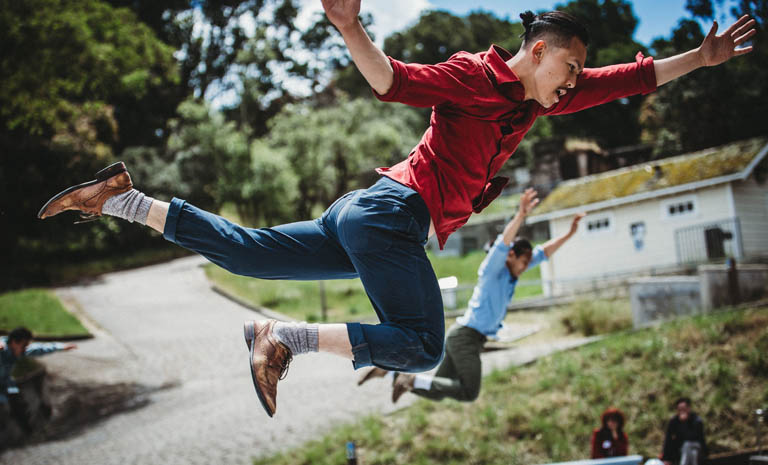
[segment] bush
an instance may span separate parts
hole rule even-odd
[[[631,328],[632,324],[630,308],[627,300],[580,300],[570,305],[561,321],[569,333],[578,332],[588,336],[619,331]]]

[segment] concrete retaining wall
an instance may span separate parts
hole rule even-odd
[[[734,295],[730,290],[728,267],[724,265],[703,265],[697,268],[701,283],[701,306],[706,311],[739,303],[759,300],[768,296],[768,265],[745,265],[736,265],[736,271],[738,295]]]
[[[637,278],[630,280],[630,300],[634,327],[642,327],[657,321],[695,314],[700,312],[700,283],[698,277],[678,276],[670,277],[655,277]]]
[[[762,299],[768,297],[768,265],[740,265],[736,267],[735,278],[729,274],[729,268],[725,265],[703,265],[698,268],[698,276],[675,276],[636,278],[629,281],[630,298],[634,327],[641,327],[657,321],[711,311],[719,308]]]

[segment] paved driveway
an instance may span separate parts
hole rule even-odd
[[[153,393],[147,406],[111,417],[70,438],[8,451],[0,457],[3,463],[34,464],[210,464],[214,463],[249,464],[252,457],[291,447],[314,438],[340,422],[350,421],[373,412],[391,412],[394,408],[389,399],[389,390],[382,379],[357,388],[357,375],[347,360],[319,353],[295,358],[286,379],[279,384],[277,414],[272,420],[265,415],[254,392],[248,367],[248,356],[242,335],[242,321],[262,317],[211,291],[200,265],[206,261],[196,256],[159,265],[107,275],[88,285],[59,289],[59,293],[94,330],[96,338],[81,343],[76,351],[50,355],[45,359],[49,369],[76,381],[103,383],[135,382],[152,387],[166,387]],[[523,362],[563,347],[550,345],[543,347],[489,353],[485,369]],[[396,407],[407,405],[416,397],[407,394]]]

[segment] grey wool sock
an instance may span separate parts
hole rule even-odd
[[[102,214],[119,217],[130,222],[137,222],[145,226],[147,218],[152,202],[154,199],[135,189],[131,190],[121,194],[116,195],[107,199],[102,207]]]
[[[288,322],[277,322],[274,326],[273,331],[276,338],[290,349],[293,355],[311,352],[317,352],[319,344],[318,329],[318,324],[309,324],[305,322],[298,323]]]

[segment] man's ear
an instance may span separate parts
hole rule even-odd
[[[539,64],[543,58],[543,57],[547,50],[547,43],[543,40],[538,40],[533,44],[531,48],[531,53],[535,64]]]

